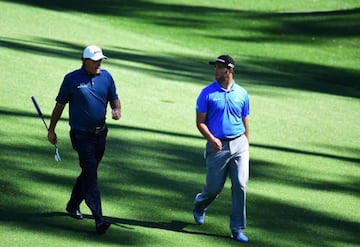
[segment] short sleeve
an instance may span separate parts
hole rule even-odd
[[[203,90],[200,94],[197,99],[196,106],[196,112],[199,113],[206,113],[208,109],[207,108],[207,93],[206,95],[205,90]]]
[[[59,92],[56,98],[56,100],[58,103],[65,104],[69,102],[70,98],[70,90],[68,81],[66,77],[65,77],[63,81],[59,90]]]

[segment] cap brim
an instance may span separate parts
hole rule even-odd
[[[88,57],[84,57],[85,59],[89,59],[94,61],[98,61],[102,59],[108,59],[108,57],[103,55],[94,55],[96,56]]]
[[[214,61],[210,61],[209,63],[210,65],[214,65],[218,63],[219,64],[221,64],[225,66],[227,65],[219,61],[215,61],[214,63]],[[234,70],[235,66],[234,65],[230,63],[227,67],[233,68]]]
[[[220,61],[210,61],[209,63],[210,65],[214,65],[219,64],[226,65],[226,64]]]
[[[96,56],[87,58],[90,59],[94,61],[96,61],[104,59],[108,59],[108,57],[107,57],[103,55],[101,56]]]

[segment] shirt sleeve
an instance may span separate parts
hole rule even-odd
[[[250,115],[250,106],[249,99],[249,95],[246,93],[243,107],[242,112],[242,117],[246,117],[246,116]]]
[[[56,98],[56,100],[58,103],[65,104],[69,102],[70,98],[70,90],[68,81],[66,77],[65,77],[63,81],[59,90],[59,92]]]
[[[196,112],[199,113],[206,113],[208,109],[207,108],[207,95],[204,90],[200,93],[200,94],[197,99],[196,106]]]

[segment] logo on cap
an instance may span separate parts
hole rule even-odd
[[[83,52],[83,58],[88,59],[90,59],[96,61],[103,59],[107,59],[107,57],[103,54],[102,50],[98,46],[92,45],[87,47],[86,47]]]
[[[217,63],[220,63],[230,68],[235,68],[235,63],[232,57],[228,55],[223,55],[219,56],[215,61],[210,61],[209,64],[214,65]]]

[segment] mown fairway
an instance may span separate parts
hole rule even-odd
[[[213,80],[213,69],[207,62],[222,54],[231,54],[237,62],[235,80],[249,91],[251,99],[251,177],[248,188],[248,246],[270,247],[321,246],[359,246],[360,207],[360,69],[360,5],[358,1],[292,1],[242,1],[238,0],[216,1],[195,0],[73,1],[18,0],[0,2],[1,15],[0,36],[1,73],[0,78],[0,246],[236,246],[241,244],[229,239],[230,182],[209,210],[205,226],[197,226],[192,221],[192,198],[203,187],[205,170],[202,154],[205,142],[195,127],[195,101],[201,88]],[[111,72],[116,82],[123,106],[123,118],[117,122],[108,117],[109,133],[107,149],[99,171],[104,213],[113,224],[105,236],[97,236],[88,208],[83,204],[81,209],[88,217],[81,222],[67,216],[64,209],[79,170],[76,153],[72,150],[68,134],[67,107],[57,129],[62,162],[56,163],[53,156],[53,148],[47,140],[46,131],[33,106],[30,97],[35,96],[48,122],[61,81],[66,73],[79,67],[82,49],[89,44],[100,45],[109,58],[102,66]]]

